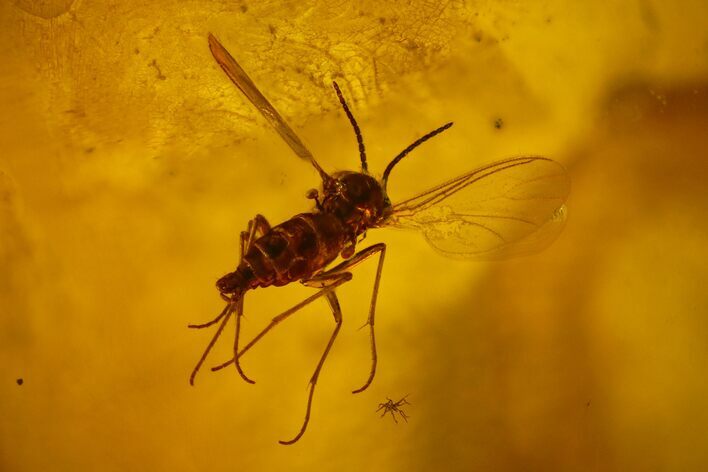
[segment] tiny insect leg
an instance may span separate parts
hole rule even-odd
[[[247,231],[241,232],[240,239],[240,262],[250,249],[257,238],[270,231],[270,226],[264,215],[258,214],[249,222]],[[242,295],[237,301],[236,314],[236,322],[233,351],[235,360],[234,364],[237,371],[244,381],[253,384],[255,381],[246,376],[241,366],[237,355],[238,351],[241,325],[241,319],[243,316],[243,307],[244,301]]]
[[[279,444],[288,445],[295,443],[301,438],[305,431],[309,422],[314,391],[319,375],[333,344],[341,327],[342,321],[341,309],[338,300],[334,291],[326,291],[327,300],[332,310],[336,325],[332,333],[324,351],[309,382],[309,389],[306,410],[304,420],[300,430],[294,438],[286,441],[280,440]]]
[[[348,259],[319,276],[329,276],[346,270],[347,271],[375,254],[379,254],[379,258],[377,268],[370,304],[370,308],[367,322],[364,326],[369,325],[372,364],[368,378],[362,387],[352,391],[352,393],[360,393],[367,389],[372,382],[375,375],[377,363],[377,355],[375,339],[374,324],[376,303],[386,250],[386,244],[380,243],[361,250],[349,259]]]
[[[406,399],[407,396],[396,402],[389,398],[387,398],[387,402],[379,404],[379,408],[375,411],[377,412],[383,410],[381,417],[384,417],[386,413],[390,413],[395,423],[399,423],[396,418],[396,412],[407,422],[408,417],[401,407],[403,405],[411,405]]]

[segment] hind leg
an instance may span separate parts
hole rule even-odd
[[[365,326],[369,326],[370,343],[372,364],[368,378],[363,385],[351,393],[358,393],[362,392],[368,388],[372,382],[375,375],[377,363],[377,355],[374,326],[376,305],[377,298],[386,249],[385,244],[379,243],[366,248],[334,267],[310,280],[307,285],[314,285],[320,277],[327,279],[342,273],[348,273],[354,267],[369,258],[375,255],[379,255],[377,267],[370,303],[369,314]]]
[[[213,371],[223,368],[234,362],[260,340],[273,328],[286,319],[318,298],[325,296],[333,313],[336,325],[312,376],[309,383],[309,389],[304,420],[298,433],[292,440],[278,442],[285,445],[293,444],[301,438],[305,431],[309,422],[314,392],[320,374],[327,357],[341,327],[342,317],[340,306],[335,293],[337,287],[351,280],[351,273],[345,272],[339,272],[327,276],[320,274],[312,283],[305,281],[307,285],[320,288],[318,292],[277,316],[273,318],[271,322],[232,359],[227,362],[212,368]]]
[[[309,389],[305,415],[303,423],[297,435],[290,440],[280,440],[279,444],[288,445],[295,443],[301,438],[305,431],[309,422],[314,391],[318,379],[323,366],[340,329],[342,322],[342,317],[341,310],[335,291],[326,291],[327,300],[332,311],[336,324],[323,353],[309,382]]]
[[[190,385],[194,385],[195,378],[202,365],[212,348],[220,336],[234,309],[234,303],[228,303],[222,312],[213,320],[203,324],[194,324],[188,325],[189,328],[202,329],[210,326],[223,319],[216,332],[210,341],[190,375],[189,381]]]
[[[236,329],[234,345],[234,353],[238,353],[238,343],[240,331],[240,321],[243,314],[243,295],[234,299],[222,294],[222,297],[227,301],[227,305],[216,318],[208,322],[201,324],[192,324],[188,325],[189,328],[198,329],[208,328],[221,320],[221,324],[212,338],[206,348],[192,372],[190,376],[190,384],[194,385],[194,380],[204,361],[222,333],[224,328],[234,311],[237,311],[236,322]],[[239,256],[239,263],[251,247],[254,241],[271,229],[266,219],[262,215],[258,214],[248,223],[247,230],[240,233]],[[255,383],[244,374],[238,361],[235,364],[237,370],[243,379],[250,383]]]
[[[270,231],[270,225],[263,215],[257,214],[253,219],[249,221],[248,230],[240,234],[240,262],[252,247],[254,242],[261,236]],[[241,321],[243,314],[244,297],[243,295],[237,300],[236,317],[236,323],[233,350],[235,360],[234,364],[237,371],[244,381],[252,384],[256,382],[251,380],[244,372],[240,364],[238,355]]]
[[[235,358],[240,358],[271,330],[283,321],[312,302],[332,291],[337,287],[350,280],[351,280],[351,274],[346,272],[336,274],[329,278],[320,280],[316,286],[320,290],[272,319],[270,323],[244,347],[239,351],[236,357],[211,368],[212,371],[217,371],[226,368],[235,361]]]

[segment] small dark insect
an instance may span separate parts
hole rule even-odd
[[[403,420],[407,422],[408,417],[401,407],[404,405],[411,405],[406,399],[408,395],[407,395],[402,398],[399,401],[395,402],[391,399],[387,397],[387,402],[379,404],[379,408],[375,411],[377,412],[383,410],[381,417],[382,419],[386,413],[390,413],[395,423],[399,423],[396,419],[396,413],[398,413]]]
[[[24,382],[23,378],[18,378],[17,377],[16,382],[18,386],[22,386]]]
[[[424,135],[400,152],[386,167],[379,180],[369,172],[362,135],[338,85],[333,82],[334,90],[356,134],[362,171],[342,171],[330,175],[323,170],[296,134],[259,90],[243,69],[214,36],[209,34],[209,47],[214,57],[225,73],[276,130],[297,156],[309,162],[322,179],[322,192],[313,189],[307,192],[307,198],[314,200],[314,209],[272,227],[262,215],[256,215],[240,235],[240,261],[235,271],[221,277],[215,284],[227,305],[216,318],[206,323],[188,326],[199,330],[220,323],[189,378],[191,383],[231,317],[235,314],[235,330],[232,359],[212,368],[214,372],[232,364],[245,382],[254,383],[244,372],[240,364],[240,357],[279,323],[318,298],[325,298],[333,314],[335,327],[310,380],[304,421],[298,433],[291,439],[280,444],[293,444],[304,434],[309,421],[314,390],[323,365],[341,327],[342,314],[335,290],[352,279],[351,269],[372,256],[378,258],[367,323],[369,330],[372,363],[368,379],[352,393],[362,392],[372,383],[376,371],[377,357],[374,330],[375,308],[386,248],[385,244],[380,243],[357,251],[356,245],[368,229],[389,226],[418,229],[436,249],[447,256],[476,259],[491,259],[536,251],[550,244],[562,229],[566,216],[564,203],[569,191],[569,181],[565,170],[560,164],[543,157],[523,157],[508,159],[487,165],[432,188],[412,198],[393,204],[388,197],[387,184],[391,171],[413,149],[452,126],[448,123]],[[285,285],[296,281],[317,289],[316,293],[277,316],[245,346],[239,348],[239,337],[245,292],[261,287]],[[330,267],[338,256],[344,261]]]

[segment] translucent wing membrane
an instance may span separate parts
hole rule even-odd
[[[420,230],[432,246],[449,257],[480,259],[495,259],[537,252],[549,245],[558,236],[564,225],[566,217],[565,201],[569,193],[570,183],[565,169],[555,161],[541,157],[520,157],[497,162],[478,169],[435,187],[413,198],[401,202],[393,206],[393,213],[386,225]]]
[[[251,102],[275,129],[297,156],[310,162],[323,176],[327,176],[315,160],[312,154],[301,141],[297,135],[272,105],[259,90],[255,84],[237,62],[217,39],[210,33],[208,39],[210,49],[214,58],[231,80]]]

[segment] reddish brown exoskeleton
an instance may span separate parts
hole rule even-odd
[[[389,412],[394,422],[397,423],[396,414],[398,414],[406,423],[408,419],[408,416],[402,408],[405,405],[411,405],[407,400],[407,395],[399,400],[394,402],[391,398],[387,398],[387,401],[383,403],[380,403],[376,412],[383,410],[381,417],[382,419]]]
[[[374,331],[375,308],[386,248],[385,244],[376,244],[356,252],[356,245],[359,237],[368,229],[387,226],[419,229],[434,248],[449,256],[482,259],[488,259],[537,250],[551,243],[562,229],[566,216],[564,203],[569,192],[569,178],[560,164],[544,157],[519,157],[493,163],[453,179],[397,204],[392,204],[387,195],[387,181],[394,166],[416,147],[452,126],[448,123],[424,135],[402,151],[388,164],[380,180],[369,174],[363,140],[359,128],[337,84],[333,83],[336,94],[353,128],[358,142],[361,165],[361,172],[347,171],[329,175],[321,168],[307,148],[234,59],[213,35],[209,35],[210,50],[219,65],[299,157],[310,162],[322,178],[322,193],[312,189],[307,196],[315,201],[315,208],[273,227],[260,214],[251,220],[240,236],[241,259],[236,270],[220,278],[216,285],[227,306],[214,320],[190,328],[205,328],[220,322],[218,328],[190,376],[191,383],[232,315],[236,315],[233,359],[211,369],[219,370],[233,363],[245,382],[254,383],[243,373],[239,358],[276,325],[316,299],[325,297],[335,318],[335,327],[311,378],[304,421],[295,437],[280,444],[293,444],[304,434],[310,417],[313,394],[321,370],[341,326],[342,316],[335,289],[353,278],[350,269],[372,256],[379,256],[368,316],[372,364],[368,379],[352,393],[362,392],[370,385],[375,375],[377,358]],[[239,350],[239,335],[245,292],[259,287],[280,286],[296,281],[318,289],[316,293],[276,317],[251,341]],[[329,267],[339,255],[344,261]]]

